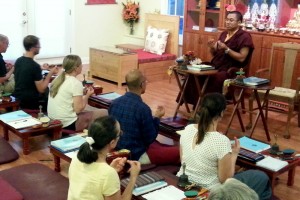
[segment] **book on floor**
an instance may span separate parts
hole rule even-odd
[[[155,190],[159,188],[164,187],[168,185],[164,180],[164,179],[161,175],[156,172],[152,171],[139,175],[135,184],[135,187],[133,191],[133,194],[136,196]],[[129,178],[126,178],[121,180],[121,185],[125,188],[128,184],[130,180]]]
[[[244,84],[252,86],[255,86],[267,83],[269,83],[269,80],[267,79],[255,77],[248,77],[243,79]]]
[[[277,171],[278,171],[289,164],[287,163],[289,162],[281,160],[276,158],[274,158],[270,156],[266,156],[263,160],[257,162],[256,165],[262,167],[276,172]]]
[[[85,138],[81,136],[77,135],[75,136],[73,136],[57,140],[51,141],[50,145],[55,148],[64,153],[65,153],[77,150],[84,142],[86,142]]]
[[[242,136],[244,137],[239,138],[239,140],[241,148],[257,153],[259,153],[263,151],[271,148],[271,146],[269,144],[258,141],[254,139],[250,138],[246,136]]]

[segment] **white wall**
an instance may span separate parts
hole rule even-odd
[[[140,21],[134,25],[134,35],[129,35],[129,26],[122,20],[122,13],[123,7],[122,2],[126,2],[126,0],[117,0],[117,4],[91,5],[85,5],[86,0],[73,0],[73,20],[72,41],[74,41],[72,45],[72,53],[81,56],[84,63],[88,63],[89,51],[89,47],[110,46],[121,43],[143,44],[144,32],[144,13],[152,13],[156,10],[161,10],[161,5],[164,0],[134,0],[140,3]]]

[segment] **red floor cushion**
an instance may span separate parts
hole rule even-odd
[[[13,187],[6,181],[0,177],[0,200],[23,200],[23,196]]]
[[[66,200],[67,198],[69,183],[67,178],[56,172],[48,167],[44,165],[35,163],[36,164],[27,164],[0,171],[0,176],[4,179],[21,194],[24,198],[24,200]]]
[[[8,163],[18,159],[19,157],[18,153],[14,150],[10,144],[3,138],[1,136],[0,141],[0,164]]]

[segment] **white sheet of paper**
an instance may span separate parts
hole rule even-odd
[[[175,187],[175,186],[170,185],[168,186],[154,191],[144,195],[142,195],[142,197],[148,200],[159,200],[157,199],[166,200],[180,200],[184,198],[185,198],[184,191],[181,190]]]

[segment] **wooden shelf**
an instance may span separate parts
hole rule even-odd
[[[220,10],[211,9],[207,9],[206,12],[207,13],[214,13],[219,14],[220,12]]]

